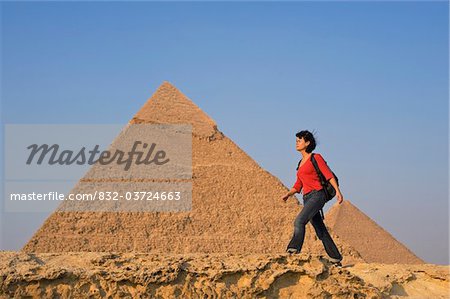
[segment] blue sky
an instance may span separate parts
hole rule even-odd
[[[262,166],[291,187],[295,180],[295,168],[300,155],[295,150],[295,132],[306,129],[316,132],[319,143],[316,151],[322,154],[339,177],[343,195],[428,263],[449,264],[448,181],[448,49],[448,2],[181,2],[93,2],[2,2],[1,123],[125,124],[165,79],[174,84],[217,122],[219,128]],[[2,213],[2,249],[19,249],[48,215],[42,214]]]

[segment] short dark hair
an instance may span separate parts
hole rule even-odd
[[[299,139],[303,138],[305,141],[305,142],[309,141],[311,143],[307,146],[306,151],[307,153],[311,153],[316,147],[316,141],[314,136],[311,132],[307,130],[304,130],[297,133],[296,132],[296,137],[300,138]]]

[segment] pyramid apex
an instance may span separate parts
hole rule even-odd
[[[187,99],[188,101],[193,102],[185,96],[175,85],[170,82],[166,80],[164,80],[159,86],[154,94],[154,95],[160,93],[162,92],[160,91],[164,91],[169,94],[176,94]],[[149,100],[153,98],[153,96],[149,99]]]
[[[169,88],[167,87],[172,88],[173,88],[180,92],[178,88],[173,84],[170,82],[166,80],[164,80],[162,84],[158,87],[158,89],[164,87]]]
[[[176,87],[168,81],[164,81],[129,122],[134,124],[138,123],[179,124],[191,124],[193,127],[193,135],[203,138],[211,138],[214,136],[219,137],[222,135],[218,130],[215,121],[203,111],[190,99],[185,95]]]

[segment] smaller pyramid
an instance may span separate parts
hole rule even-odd
[[[335,203],[326,214],[325,219],[327,226],[331,228],[334,233],[343,241],[354,248],[367,263],[381,263],[392,264],[396,263],[403,264],[421,264],[425,262],[419,258],[405,246],[355,206],[349,200],[344,200],[341,204]]]

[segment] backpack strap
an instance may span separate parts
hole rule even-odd
[[[325,189],[326,181],[326,180],[324,176],[320,170],[319,166],[318,166],[317,162],[314,157],[314,155],[312,152],[311,157],[311,161],[318,175],[321,184]]]
[[[298,163],[296,170],[298,170],[300,166],[302,159],[300,159],[300,161]]]
[[[327,192],[327,190],[325,186],[325,182],[326,182],[325,178],[319,168],[317,162],[314,157],[314,153],[312,153],[311,156],[311,161],[317,173],[321,184],[325,193]],[[324,221],[324,216],[323,209],[320,209],[321,216]]]

